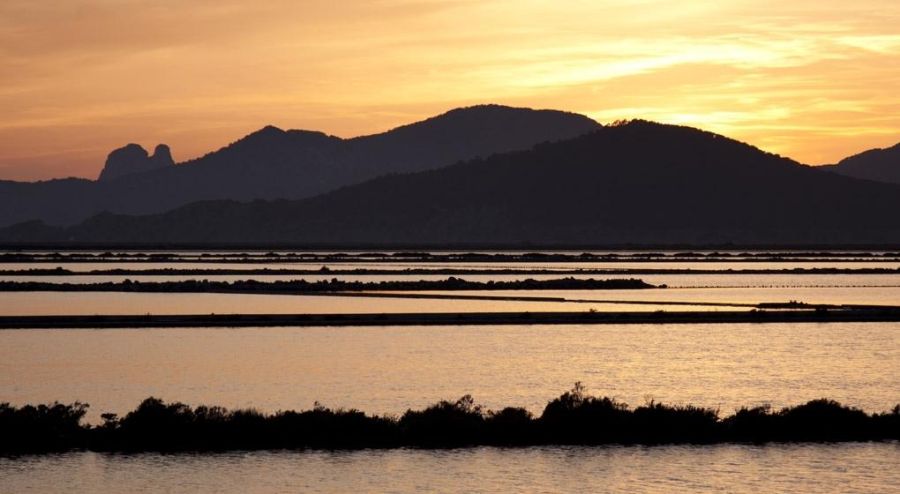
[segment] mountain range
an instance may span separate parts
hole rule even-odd
[[[416,171],[414,152],[397,172],[304,199],[244,202],[230,200],[194,202],[164,213],[139,216],[103,213],[70,227],[56,227],[30,221],[0,230],[1,242],[123,244],[221,244],[367,246],[525,245],[555,247],[595,245],[723,245],[899,245],[900,236],[900,185],[855,178],[807,166],[719,135],[692,128],[637,121],[608,126],[591,125],[589,120],[577,136],[505,153],[480,152],[481,157],[439,168],[433,163]],[[282,130],[265,129],[242,140],[281,139]],[[226,148],[233,154],[244,147],[240,141]],[[322,135],[310,139],[335,139]]]
[[[538,143],[571,138],[599,128],[600,124],[582,115],[552,110],[535,110],[494,105],[483,105],[453,110],[441,115],[375,135],[344,139],[312,131],[288,130],[267,126],[200,158],[175,165],[168,145],[159,145],[151,156],[137,143],[112,151],[97,181],[70,178],[31,183],[0,181],[0,227],[30,220],[40,220],[53,225],[71,225],[101,212],[132,214],[160,213],[196,201],[226,199],[243,201],[305,198],[390,173],[403,173],[434,169],[458,162],[509,151],[527,149]]]
[[[900,143],[889,148],[883,149],[872,149],[844,159],[834,165],[827,165],[819,168],[830,171],[843,175],[862,179],[900,184]]]

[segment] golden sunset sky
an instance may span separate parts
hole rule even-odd
[[[809,164],[828,163],[868,148],[888,146],[900,141],[900,0],[573,1],[299,0],[2,0],[0,6],[0,179],[32,180],[61,176],[96,177],[109,150],[133,141],[150,148],[160,142],[171,144],[176,162],[202,155],[265,125],[318,130],[344,137],[375,133],[462,106],[488,102],[580,112],[604,123],[629,117],[690,125],[721,133]]]

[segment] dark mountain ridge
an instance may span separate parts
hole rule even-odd
[[[386,176],[306,200],[241,203],[230,201],[199,202],[162,214],[138,217],[104,214],[68,229],[53,229],[36,223],[0,231],[0,241],[61,241],[95,243],[199,243],[373,246],[405,245],[436,246],[465,244],[546,246],[654,244],[827,245],[900,244],[900,187],[830,174],[712,133],[689,128],[638,121],[607,127],[573,139],[471,161],[436,170]]]
[[[820,168],[843,175],[868,180],[900,184],[900,143],[889,148],[868,150],[853,156],[844,159],[834,165],[827,165]]]
[[[221,199],[246,200],[311,197],[345,185],[357,183],[388,173],[428,170],[481,156],[529,148],[538,143],[572,138],[598,128],[600,124],[582,115],[550,110],[535,110],[494,105],[483,105],[453,110],[441,115],[375,135],[344,139],[317,132],[279,129],[270,125],[203,157],[172,166],[168,146],[159,146],[152,156],[135,144],[113,151],[98,181],[76,180],[58,180],[32,183],[0,182],[0,226],[31,220],[41,220],[50,224],[72,224],[103,211],[130,214],[158,213],[196,201]]]
[[[110,153],[98,178],[98,182],[114,180],[123,176],[150,171],[175,165],[169,146],[162,143],[155,148],[153,155],[149,155],[145,149],[137,144],[131,143]]]

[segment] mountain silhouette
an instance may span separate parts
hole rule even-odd
[[[385,176],[309,199],[290,201],[208,201],[191,204],[163,214],[140,216],[101,214],[71,228],[57,228],[31,223],[0,231],[2,242],[65,241],[92,243],[202,243],[367,246],[525,245],[555,247],[592,245],[663,244],[819,245],[830,244],[897,244],[900,239],[900,186],[859,180],[819,170],[718,135],[691,128],[636,121],[600,129],[566,141],[541,144],[532,149],[491,156],[435,170]]]
[[[482,105],[453,110],[441,115],[375,135],[344,139],[317,132],[279,129],[270,125],[206,156],[173,166],[169,146],[159,145],[151,156],[140,146],[131,144],[111,153],[98,181],[68,179],[29,183],[0,181],[0,226],[32,220],[58,225],[72,224],[101,212],[136,214],[160,213],[199,200],[229,199],[244,201],[260,199],[296,199],[309,197],[386,174],[428,170],[475,158],[515,150],[527,149],[538,143],[571,138],[599,128],[600,124],[582,115],[552,110],[536,110],[495,105]]]
[[[900,143],[889,148],[869,150],[842,160],[834,165],[827,165],[821,168],[843,175],[862,179],[900,184]]]
[[[139,145],[132,143],[110,152],[103,169],[98,177],[98,181],[109,181],[126,175],[145,172],[174,165],[175,163],[171,155],[170,147],[162,143],[156,147],[152,156],[148,155],[147,151]]]

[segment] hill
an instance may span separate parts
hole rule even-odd
[[[168,146],[158,145],[152,156],[139,146],[132,144],[112,152],[98,180],[56,180],[32,183],[0,182],[0,226],[31,220],[41,220],[48,224],[69,225],[101,212],[133,214],[160,213],[195,201],[225,199],[244,201],[259,199],[296,199],[314,196],[346,185],[358,183],[384,174],[427,170],[493,154],[529,148],[538,143],[575,137],[600,127],[598,123],[581,115],[557,111],[483,105],[453,110],[441,115],[375,135],[343,139],[318,132],[280,129],[268,126],[201,158],[174,165]]]
[[[847,158],[834,165],[828,165],[822,168],[842,175],[869,180],[900,184],[900,143],[889,148],[869,150]]]
[[[875,183],[824,172],[712,133],[690,128],[638,121],[606,128],[566,141],[539,145],[532,149],[478,159],[436,170],[388,176],[305,200],[241,203],[230,201],[210,201],[191,204],[164,214],[137,217],[103,214],[68,229],[50,229],[36,225],[0,231],[0,241],[30,241],[29,232],[41,238],[92,243],[199,243],[382,246],[398,245],[443,246],[458,244],[556,246],[651,244],[738,244],[745,245],[900,244],[900,186]]]

